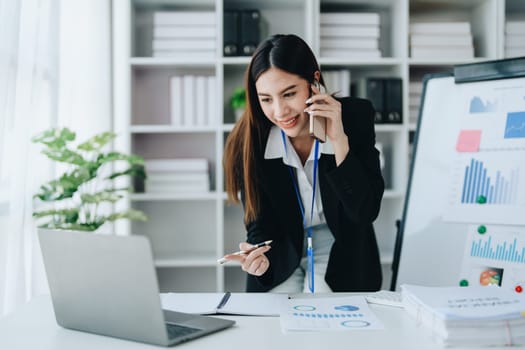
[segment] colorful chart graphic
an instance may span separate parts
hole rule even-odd
[[[501,284],[503,277],[502,275],[504,270],[495,268],[491,268],[481,272],[479,280],[480,284],[484,286],[488,286],[492,285],[501,286]]]
[[[470,153],[457,153],[452,162],[447,188],[449,193],[443,219],[450,222],[460,222],[471,223],[480,222],[480,218],[486,224],[525,225],[525,152],[521,151],[502,152],[497,151],[485,152],[478,152],[474,155]]]
[[[493,238],[493,236],[489,236],[478,239],[474,239],[471,244],[470,255],[471,257],[475,257],[500,261],[525,264],[525,246],[524,242],[518,242],[517,237],[510,241],[502,239]]]
[[[507,118],[506,122],[504,138],[506,139],[511,138],[525,138],[525,112],[513,112],[507,114]]]
[[[470,100],[470,104],[469,113],[485,113],[496,112],[498,107],[497,102],[496,102],[485,100],[477,96],[475,96]]]
[[[472,158],[469,165],[465,167],[461,201],[462,204],[469,203],[504,204],[515,204],[516,202],[518,180],[519,178],[519,168],[512,168],[508,176],[503,176],[500,170],[495,171],[495,176],[488,176],[488,171],[483,162]]]

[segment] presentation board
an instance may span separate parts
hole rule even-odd
[[[433,74],[425,77],[411,169],[403,215],[398,234],[393,270],[392,288],[397,290],[404,283],[434,286],[498,285],[525,294],[525,80],[525,58],[519,58],[456,66],[453,74]]]

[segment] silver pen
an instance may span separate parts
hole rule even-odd
[[[247,254],[251,252],[256,249],[261,247],[270,245],[272,242],[272,240],[268,240],[268,241],[263,242],[253,245],[253,247],[247,250],[244,250],[238,251],[227,255],[238,255]],[[223,264],[229,261],[229,260],[223,257],[223,258],[218,259],[217,261],[219,264]]]

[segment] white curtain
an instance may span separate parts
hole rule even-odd
[[[48,291],[47,285],[36,234],[36,225],[31,215],[34,203],[32,197],[40,185],[57,175],[56,169],[40,152],[39,146],[30,142],[31,137],[44,130],[56,126],[66,126],[77,132],[81,140],[103,130],[111,130],[110,0],[0,0],[0,316],[8,313],[34,296]]]
[[[9,313],[18,305],[28,300],[32,295],[45,291],[46,287],[32,216],[32,196],[40,184],[50,177],[50,167],[29,140],[39,131],[54,124],[57,108],[57,37],[58,4],[57,0],[24,0],[20,1],[0,0],[0,43],[1,47],[0,62],[0,76],[2,80],[0,87],[1,139],[0,146],[1,152],[0,165],[3,198],[2,226],[0,230],[0,313]]]

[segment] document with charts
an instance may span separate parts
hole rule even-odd
[[[348,296],[346,297],[323,297],[301,298],[293,298],[288,300],[280,315],[281,326],[282,332],[293,331],[337,331],[362,330],[383,329],[383,326],[369,307],[364,296]]]

